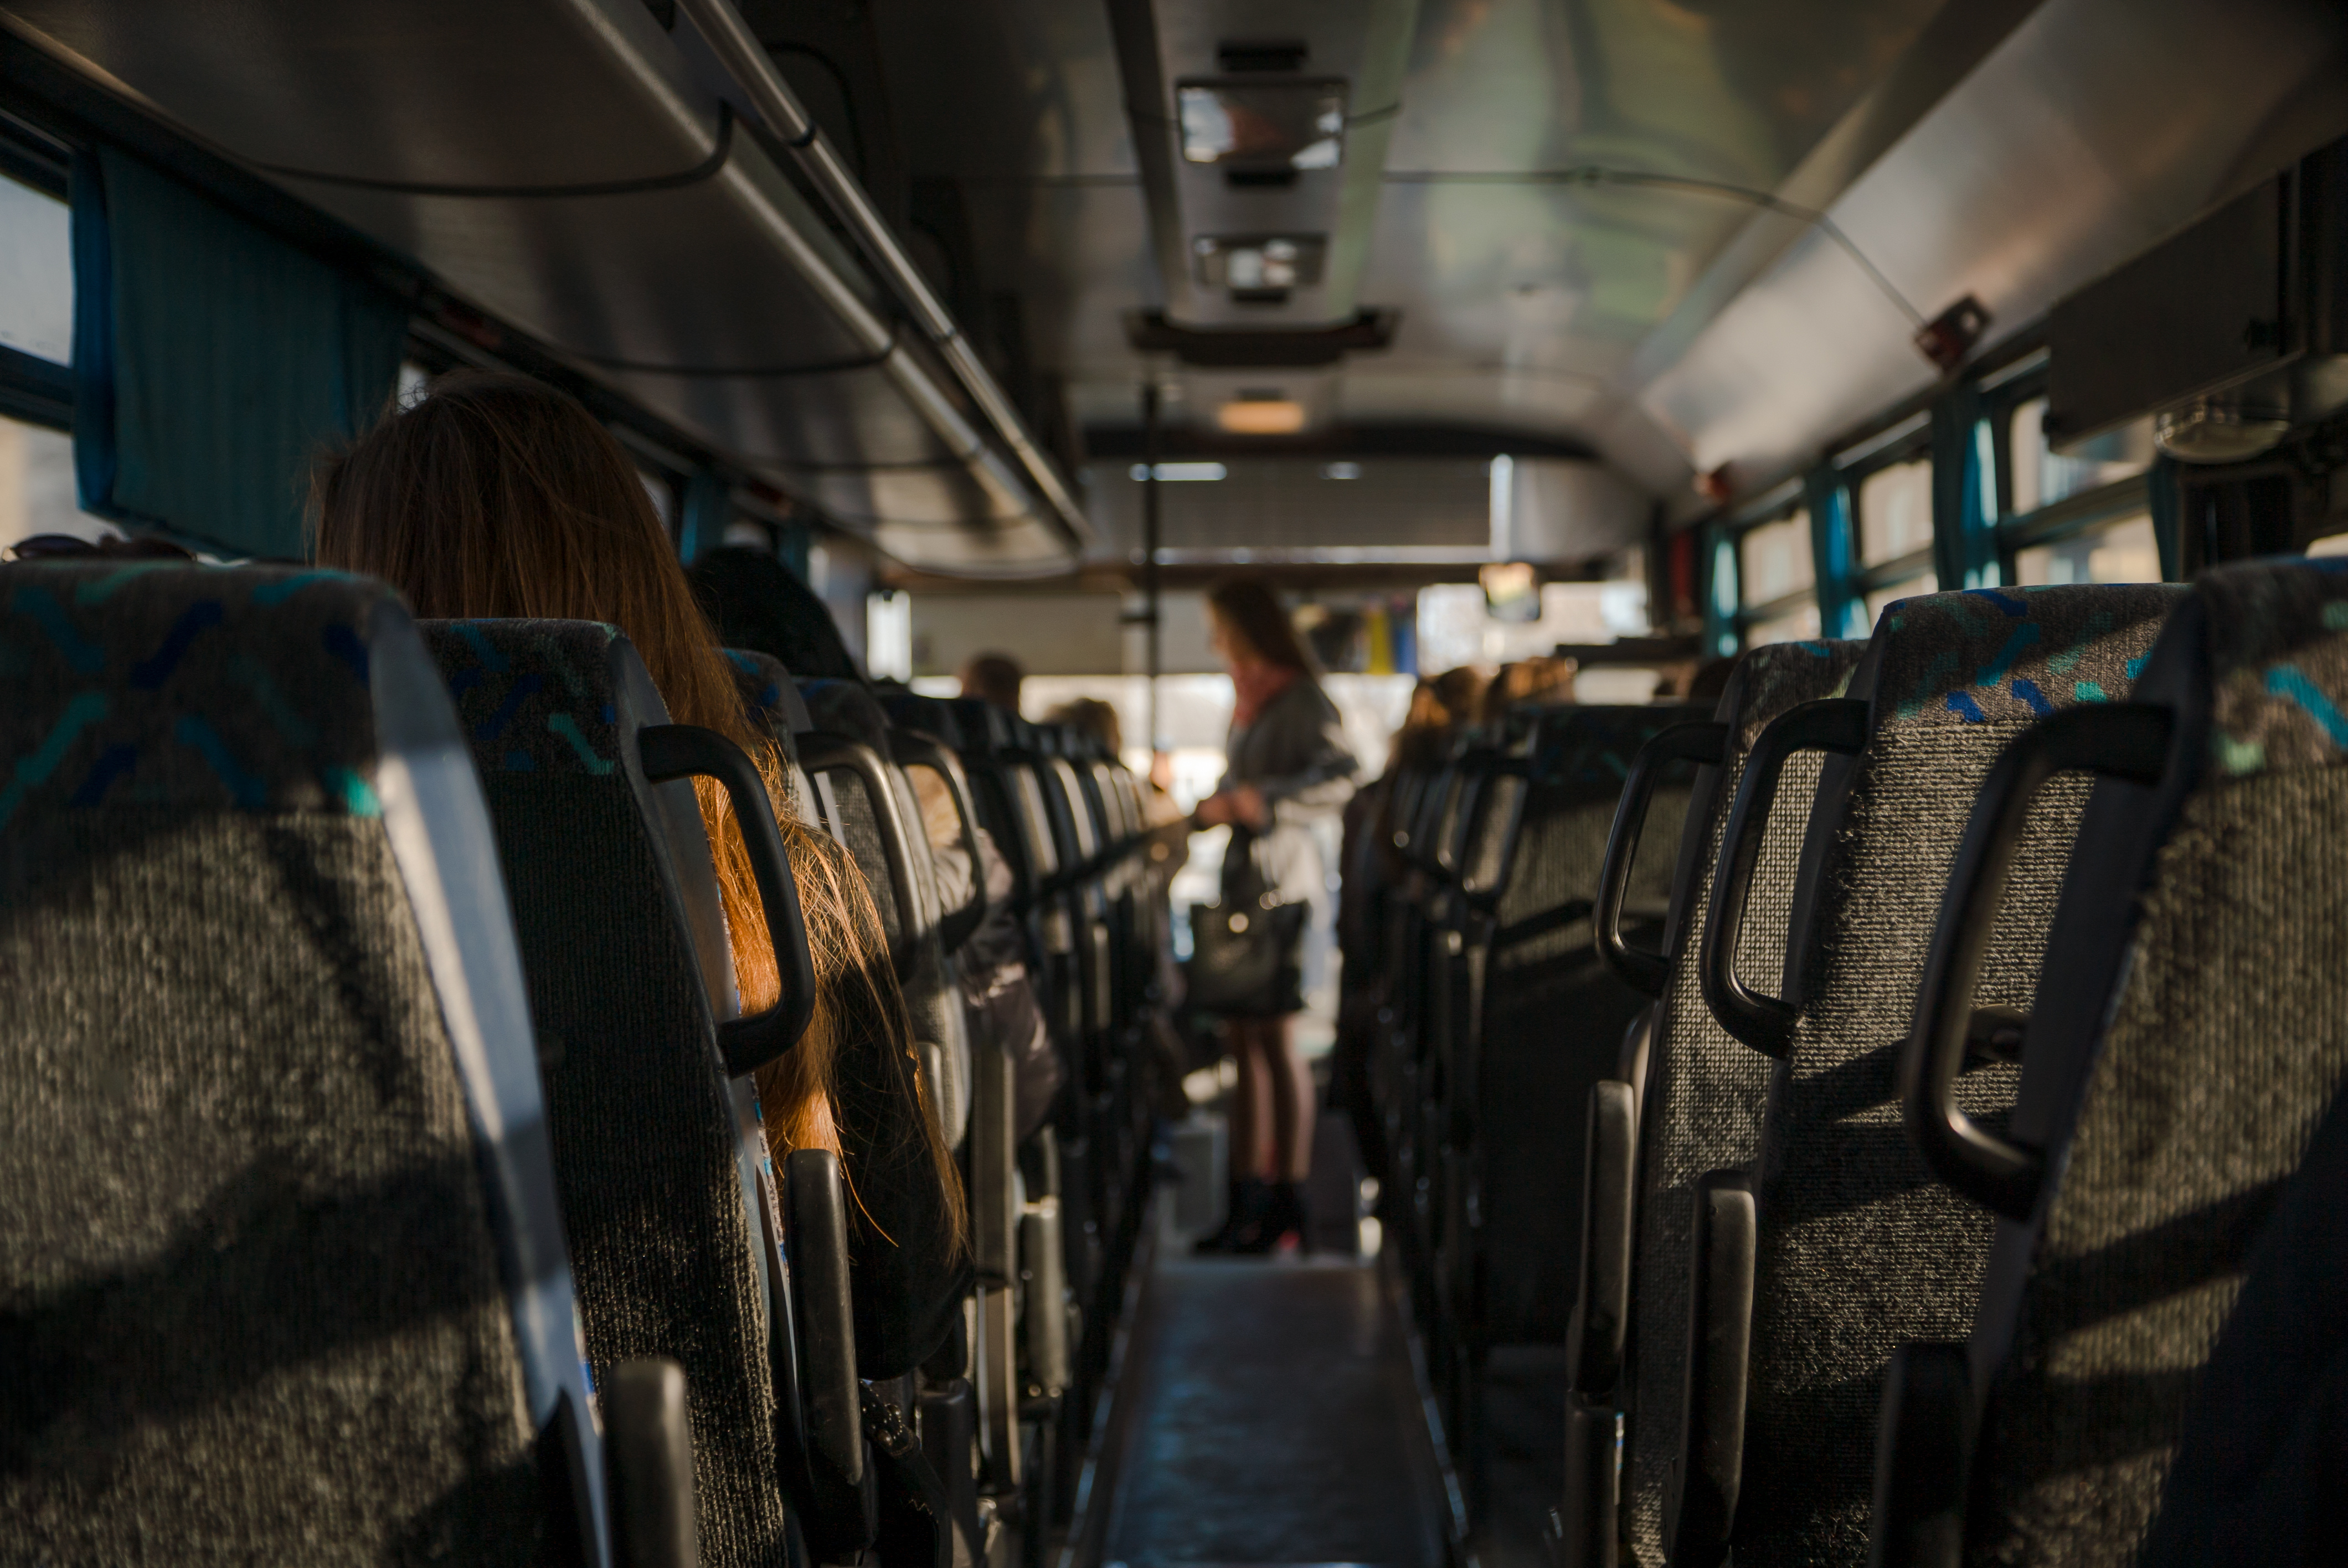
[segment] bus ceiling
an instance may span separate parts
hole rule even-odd
[[[922,572],[1035,577],[1130,559],[1127,472],[1147,457],[1224,465],[1232,483],[1169,505],[1218,515],[1247,491],[1251,546],[1342,550],[1368,487],[1302,483],[1380,460],[1419,462],[1426,484],[1460,489],[1459,550],[1474,551],[1470,468],[1500,457],[1608,473],[1557,492],[1607,496],[1610,521],[1558,547],[1617,537],[1616,510],[1682,522],[1760,494],[1966,363],[2033,345],[2057,302],[2348,128],[2348,13],[2323,0],[1895,0],[1806,6],[1668,0],[1293,0],[1272,13],[1238,0],[881,0],[836,11],[769,0],[489,0],[462,7],[387,0],[357,29],[336,8],[257,1],[136,10],[118,0],[0,0],[0,23],[413,261],[448,289]],[[1158,387],[1161,428],[1142,429],[1143,386]]]

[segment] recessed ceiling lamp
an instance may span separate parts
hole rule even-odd
[[[1283,436],[1296,434],[1303,428],[1306,415],[1303,405],[1295,400],[1276,395],[1245,395],[1222,405],[1217,414],[1218,424],[1225,433],[1244,436]]]
[[[2279,408],[2248,405],[2233,400],[2204,398],[2158,415],[2154,434],[2158,449],[2181,462],[2201,464],[2237,462],[2261,456],[2278,444],[2290,431],[2290,423]]]

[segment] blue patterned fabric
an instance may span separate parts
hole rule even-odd
[[[377,613],[406,614],[384,585],[337,572],[265,569],[231,571],[170,561],[72,561],[14,566],[0,573],[0,682],[12,694],[0,710],[0,833],[28,801],[57,796],[77,807],[125,800],[155,804],[379,815],[373,782],[374,722],[368,698],[368,645]],[[293,664],[283,651],[303,646],[324,656]]]
[[[2232,777],[2299,767],[2336,765],[2348,753],[2348,559],[2247,564],[2208,574],[2197,589],[2211,605],[2212,716],[2211,757],[2218,769]]]
[[[584,671],[601,670],[620,633],[610,625],[582,620],[441,621],[427,629],[478,763],[487,771],[609,775],[618,762],[617,716],[608,682],[593,682]]]
[[[1970,589],[1897,600],[1884,610],[1876,637],[1882,649],[1874,685],[1878,723],[1989,723],[2002,719],[2029,722],[2075,703],[2116,700],[2141,671],[2149,639],[2113,635],[2132,626],[2156,626],[2184,591],[2172,584],[2132,589],[2096,585]]]

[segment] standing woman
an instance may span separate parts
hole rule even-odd
[[[1302,921],[1266,917],[1279,906],[1303,906],[1326,886],[1312,820],[1338,814],[1352,793],[1357,762],[1345,744],[1339,712],[1318,684],[1308,655],[1276,596],[1260,581],[1236,579],[1219,585],[1208,595],[1211,643],[1231,671],[1236,697],[1224,777],[1192,818],[1197,828],[1230,825],[1219,908],[1227,916],[1249,916],[1259,938],[1279,932],[1285,944],[1271,986],[1220,1007],[1239,1069],[1231,1127],[1233,1188],[1230,1217],[1221,1231],[1200,1243],[1201,1251],[1270,1253],[1292,1233],[1302,1241],[1308,1231],[1302,1186],[1309,1172],[1316,1102],[1312,1075],[1294,1050],[1292,1020],[1301,1009]]]

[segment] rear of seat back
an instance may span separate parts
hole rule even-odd
[[[1849,690],[1869,702],[1865,750],[1825,764],[1797,875],[1792,994],[1799,999],[1789,1058],[1776,1068],[1756,1174],[1760,1227],[1735,1553],[1753,1566],[1858,1562],[1864,1554],[1874,1462],[1873,1432],[1886,1363],[1902,1341],[1963,1339],[1972,1325],[1992,1228],[1985,1215],[1933,1182],[1900,1125],[1897,1071],[1936,913],[1973,799],[2003,743],[2047,713],[2082,702],[2122,700],[2181,589],[2080,586],[1942,593],[1897,601],[1886,610]],[[2066,776],[2040,795],[1990,941],[1976,1003],[2029,1008],[2050,919],[2087,792],[2085,780]],[[1978,1118],[2001,1120],[2015,1089],[2014,1069],[1986,1064],[1962,1080],[1963,1104]]]
[[[691,781],[648,783],[634,737],[669,716],[632,644],[610,626],[577,620],[427,621],[423,631],[457,703],[490,808],[540,1035],[561,1190],[570,1225],[589,1353],[599,1374],[633,1357],[670,1356],[685,1368],[704,1562],[711,1565],[781,1563],[788,1532],[779,1481],[757,1186],[767,1156],[749,1082],[729,1083],[716,1047],[716,1020],[736,1005],[732,962],[713,864]]]
[[[1664,949],[1673,955],[1670,981],[1657,1015],[1640,1102],[1637,1235],[1634,1245],[1631,1448],[1626,1459],[1622,1511],[1632,1557],[1640,1564],[1662,1564],[1666,1476],[1679,1451],[1689,1297],[1689,1239],[1697,1181],[1709,1171],[1749,1163],[1756,1153],[1771,1063],[1722,1029],[1704,1005],[1695,958],[1729,807],[1754,739],[1776,717],[1799,703],[1841,695],[1867,644],[1856,641],[1784,643],[1756,648],[1741,658],[1712,716],[1729,732],[1721,766],[1699,770],[1680,845]],[[1788,764],[1746,907],[1745,949],[1783,955],[1787,907],[1819,762],[1812,754]],[[1739,965],[1749,979],[1758,965]]]
[[[569,1471],[551,1427],[572,1426],[594,1508],[602,1495],[527,1004],[481,798],[445,694],[403,607],[382,584],[337,573],[106,563],[0,567],[0,753],[16,760],[0,788],[0,1512],[15,1559],[65,1564],[144,1560],[535,1563],[547,1515],[541,1491]]]
[[[2348,1072],[2348,573],[2333,562],[2258,562],[2207,572],[2163,635],[2135,695],[2174,714],[2167,767],[2158,786],[2100,784],[2049,950],[2012,1133],[2044,1150],[2059,1184],[2043,1183],[2032,1220],[2003,1225],[1974,1343],[1975,1384],[1988,1394],[1967,1532],[1969,1559],[2034,1563],[2133,1561],[2176,1450],[2190,1389],[2232,1307],[2251,1239]],[[2189,1433],[2247,1471],[2255,1446],[2282,1434],[2264,1424]]]
[[[959,1143],[967,1122],[972,1066],[961,994],[950,970],[938,929],[939,897],[935,868],[917,794],[891,757],[888,718],[871,692],[860,682],[833,680],[800,682],[799,690],[816,730],[855,741],[875,752],[891,793],[896,820],[904,831],[914,883],[911,911],[901,908],[891,884],[880,836],[883,828],[860,779],[841,772],[831,774],[832,798],[839,804],[841,837],[868,879],[892,950],[909,949],[897,967],[918,1041],[934,1050],[935,1061],[925,1060],[942,1126],[949,1143]]]
[[[1581,706],[1543,713],[1527,762],[1528,782],[1497,902],[1472,1076],[1460,1088],[1473,1097],[1478,1144],[1487,1276],[1484,1331],[1493,1343],[1560,1342],[1574,1295],[1586,1126],[1580,1113],[1592,1082],[1612,1076],[1626,1026],[1646,1001],[1598,963],[1589,917],[1613,811],[1629,764],[1649,737],[1702,713],[1675,706]],[[1656,837],[1633,868],[1631,900],[1663,905],[1687,794],[1684,786],[1659,790],[1650,818]]]

